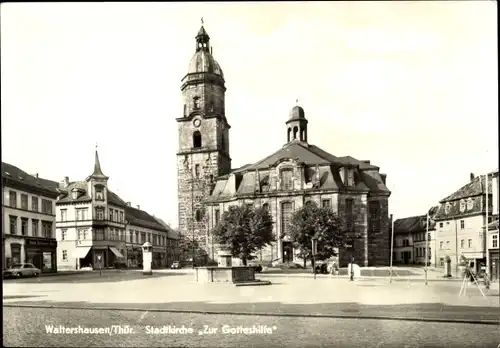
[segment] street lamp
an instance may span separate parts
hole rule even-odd
[[[316,271],[315,260],[315,256],[317,253],[317,243],[318,237],[316,233],[312,238],[312,267],[314,275],[314,279],[316,279]]]
[[[358,233],[354,234],[354,238],[352,241],[351,239],[345,247],[351,250],[351,263],[349,280],[352,281],[354,281],[354,266],[353,268],[354,262],[354,239],[360,239],[362,237],[361,234]]]

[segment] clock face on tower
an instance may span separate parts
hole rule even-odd
[[[195,127],[199,127],[201,123],[202,122],[198,119],[195,119],[193,122],[193,123]]]

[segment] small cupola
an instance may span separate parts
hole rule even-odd
[[[305,117],[305,113],[303,108],[298,105],[298,99],[297,101],[297,105],[292,108],[289,114],[289,118],[286,123],[287,131],[287,142],[298,141],[307,143],[308,139],[307,134],[307,126],[308,122]]]

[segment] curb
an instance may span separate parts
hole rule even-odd
[[[458,319],[427,318],[423,317],[383,316],[340,315],[326,314],[310,314],[288,313],[247,312],[221,311],[184,310],[176,309],[156,309],[134,308],[101,307],[97,306],[80,307],[76,306],[56,305],[36,305],[14,304],[7,304],[3,303],[3,308],[34,308],[57,309],[82,310],[120,311],[135,312],[144,312],[144,311],[160,313],[178,313],[193,314],[216,315],[229,315],[252,316],[279,317],[314,318],[337,319],[356,319],[405,321],[422,322],[475,324],[488,325],[500,325],[500,319],[496,320]]]

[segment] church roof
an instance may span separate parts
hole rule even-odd
[[[361,161],[349,156],[337,157],[314,145],[310,145],[299,141],[291,141],[274,153],[252,164],[247,164],[239,168],[232,170],[230,174],[218,177],[211,195],[207,200],[208,202],[231,199],[235,197],[253,195],[257,189],[263,193],[270,191],[270,169],[284,160],[291,159],[305,166],[305,181],[311,183],[316,177],[315,188],[321,190],[336,190],[345,188],[338,170],[340,167],[351,166],[359,168],[355,175],[355,190],[383,193],[390,193],[378,171],[379,168],[370,164],[366,161]]]
[[[205,73],[209,73],[221,76],[222,77],[224,76],[221,68],[217,61],[215,60],[211,53],[201,50],[195,53],[190,61],[188,70],[188,74]]]

